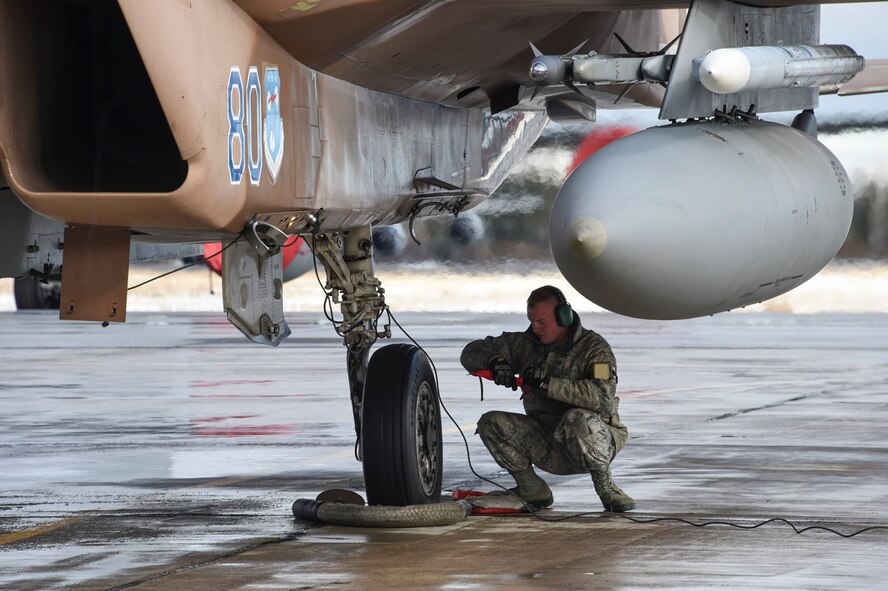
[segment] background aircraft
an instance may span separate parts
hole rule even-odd
[[[600,150],[569,175],[556,200],[548,226],[552,252],[562,273],[583,295],[612,310],[639,317],[669,319],[711,314],[774,297],[811,278],[834,256],[848,231],[852,208],[848,177],[838,159],[816,140],[815,109],[821,89],[862,93],[885,89],[879,74],[856,89],[852,79],[865,63],[849,46],[819,46],[820,8],[792,1],[735,3],[727,0],[609,2],[605,0],[506,1],[335,0],[164,0],[25,0],[0,2],[0,80],[0,161],[4,178],[1,275],[53,278],[65,258],[59,313],[62,319],[125,322],[129,261],[159,258],[182,245],[221,242],[224,304],[230,322],[256,343],[276,345],[290,334],[282,308],[283,244],[299,235],[326,271],[328,300],[341,306],[333,325],[344,341],[359,453],[370,503],[402,504],[434,501],[441,491],[441,434],[437,387],[428,359],[416,346],[390,345],[368,355],[377,338],[390,336],[384,290],[375,274],[372,229],[440,215],[461,216],[491,194],[529,150],[549,120],[594,120],[598,107],[654,106],[670,124],[628,135]],[[798,112],[792,127],[761,121],[758,112]]]

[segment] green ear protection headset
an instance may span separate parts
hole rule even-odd
[[[555,309],[555,317],[557,325],[565,328],[570,327],[573,323],[573,311],[571,306],[567,301],[562,291],[556,287],[552,286],[547,286],[551,291],[553,296],[556,297],[558,304]]]
[[[573,323],[573,313],[571,305],[567,302],[565,297],[561,291],[556,289],[559,295],[559,303],[555,310],[556,323],[557,323],[559,327],[570,327]]]

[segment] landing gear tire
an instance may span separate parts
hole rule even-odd
[[[25,278],[17,278],[14,282],[14,293],[17,310],[54,309],[58,310],[60,305],[60,282],[56,281],[51,281],[47,284],[34,277],[29,277]]]
[[[362,431],[363,463],[366,491],[369,504],[398,506],[437,503],[440,499],[442,476],[442,448],[441,419],[436,381],[429,358],[415,345],[395,344],[382,347],[373,354],[368,366],[364,389]]]

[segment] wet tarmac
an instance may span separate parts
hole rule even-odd
[[[59,322],[52,313],[0,313],[0,589],[883,589],[888,581],[888,529],[875,529],[846,540],[821,529],[798,534],[781,522],[743,530],[729,525],[693,526],[675,521],[636,523],[601,512],[588,476],[551,477],[556,503],[546,518],[568,517],[575,512],[592,513],[559,523],[547,523],[530,517],[474,517],[450,527],[423,530],[366,530],[298,523],[289,512],[294,498],[310,498],[331,487],[362,489],[361,466],[353,459],[354,436],[340,341],[320,314],[289,314],[293,336],[277,350],[251,345],[217,313],[131,313],[127,325]],[[747,527],[776,516],[793,521],[797,526],[824,525],[847,534],[869,526],[888,526],[888,314],[727,314],[683,323],[640,322],[607,314],[584,313],[584,321],[609,339],[619,360],[622,421],[628,425],[632,439],[613,465],[617,481],[640,507],[629,515],[642,520],[681,518],[700,524],[709,520]],[[444,402],[468,436],[474,467],[482,474],[507,481],[473,434],[475,420],[484,410],[520,408],[512,391],[488,386],[479,401],[478,380],[468,377],[458,364],[459,350],[468,339],[525,327],[520,315],[466,313],[404,314],[399,319],[437,361]],[[445,422],[445,487],[478,487],[454,425]]]

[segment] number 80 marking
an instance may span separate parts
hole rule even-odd
[[[262,129],[261,88],[257,66],[249,67],[246,94],[239,67],[231,67],[228,81],[227,92],[229,130],[228,135],[228,158],[230,181],[232,185],[239,185],[246,169],[249,169],[250,183],[258,186],[260,182],[262,165]]]

